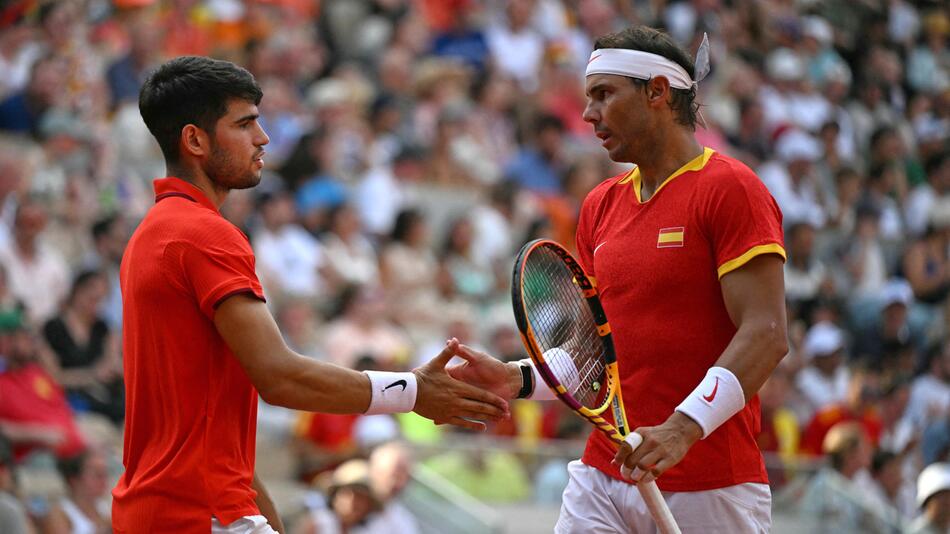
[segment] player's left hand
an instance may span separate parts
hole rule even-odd
[[[663,472],[679,463],[692,445],[702,437],[702,429],[696,422],[680,412],[674,412],[665,422],[658,426],[640,427],[634,430],[643,438],[643,442],[634,450],[629,443],[625,442],[621,445],[612,463],[621,467],[622,472],[632,470],[632,476],[627,477],[637,482],[649,482],[661,476]]]

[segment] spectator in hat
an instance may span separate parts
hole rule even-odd
[[[912,524],[910,532],[914,534],[942,534],[950,531],[950,463],[938,462],[928,466],[919,474],[917,482],[917,504],[922,510],[922,514]]]
[[[824,440],[832,428],[841,422],[855,422],[861,425],[867,438],[873,446],[877,445],[883,430],[883,424],[877,407],[882,395],[879,372],[867,368],[854,367],[850,371],[850,379],[844,400],[826,406],[816,411],[804,429],[801,442],[801,452],[811,455],[818,455],[822,453]]]
[[[391,532],[398,532],[402,534],[415,534],[419,532],[418,523],[413,515],[400,501],[400,496],[410,481],[410,475],[413,461],[409,449],[403,444],[396,442],[389,442],[374,449],[369,458],[371,484],[374,492],[382,502],[382,509],[377,522],[389,528]]]
[[[820,322],[811,327],[804,338],[803,352],[808,364],[797,376],[796,385],[814,412],[845,400],[850,376],[848,368],[844,365],[845,338],[842,330],[830,322]]]
[[[889,281],[881,291],[879,296],[880,308],[879,316],[868,325],[861,329],[855,339],[854,355],[858,359],[872,366],[881,366],[895,363],[903,351],[907,350],[913,343],[922,341],[922,335],[913,328],[910,319],[910,310],[914,297],[910,284],[903,279],[895,278]]]
[[[343,463],[330,474],[319,480],[318,485],[323,487],[330,510],[317,508],[313,510],[300,522],[295,526],[294,533],[299,534],[380,534],[396,532],[373,520],[373,516],[380,510],[381,505],[380,501],[372,489],[369,464],[366,460],[354,459]]]
[[[847,532],[875,532],[877,526],[874,519],[866,510],[860,489],[862,483],[868,479],[867,470],[870,466],[873,448],[862,426],[856,422],[841,422],[832,427],[822,441],[821,451],[826,455],[828,462],[809,483],[801,503],[803,514],[816,519],[815,534],[835,534]]]
[[[784,218],[788,222],[808,222],[820,229],[828,219],[828,211],[825,206],[824,194],[816,180],[813,165],[824,153],[819,141],[807,132],[793,128],[783,132],[776,142],[775,147],[776,160],[769,161],[759,169],[759,175],[781,208]]]

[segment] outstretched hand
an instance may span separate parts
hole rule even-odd
[[[495,421],[509,417],[508,405],[506,401],[496,394],[474,385],[468,384],[453,377],[446,369],[446,364],[457,354],[466,357],[459,353],[460,345],[456,339],[451,339],[441,353],[426,364],[412,371],[417,377],[418,389],[416,403],[413,411],[439,424],[450,424],[475,430],[482,430],[486,428],[482,420]]]
[[[466,361],[447,367],[446,371],[454,378],[493,393],[505,399],[512,399],[516,397],[521,387],[521,372],[517,365],[512,363],[505,363],[487,354],[475,350],[463,344],[458,347],[457,355]]]

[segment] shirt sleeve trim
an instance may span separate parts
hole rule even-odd
[[[233,290],[226,293],[214,301],[212,305],[212,309],[215,310],[226,300],[234,296],[247,293],[247,294],[266,303],[266,299],[254,289],[250,287],[246,287]]]
[[[717,270],[719,280],[726,274],[744,265],[757,256],[765,254],[777,254],[781,256],[783,260],[786,260],[786,253],[783,247],[776,243],[774,243],[756,246],[751,248],[741,255],[720,265]]]

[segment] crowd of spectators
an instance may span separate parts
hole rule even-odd
[[[585,194],[599,181],[627,169],[610,162],[581,117],[585,104],[583,72],[595,37],[638,22],[663,28],[692,53],[705,32],[712,46],[712,73],[699,87],[703,125],[696,134],[702,144],[738,158],[758,173],[783,210],[787,257],[785,273],[791,351],[762,391],[762,448],[769,454],[772,483],[778,491],[810,460],[825,465],[804,492],[802,505],[836,532],[882,530],[917,520],[920,532],[948,522],[950,437],[950,8],[935,0],[247,0],[16,0],[0,4],[0,518],[25,508],[36,526],[51,532],[96,531],[103,470],[117,465],[123,415],[119,265],[127,238],[154,199],[150,180],[165,175],[161,155],[137,111],[137,90],[150,69],[177,55],[213,55],[249,68],[264,90],[260,121],[270,137],[264,179],[257,189],[233,192],[221,212],[250,237],[267,298],[290,345],[299,352],[354,368],[406,369],[429,357],[451,335],[502,358],[523,358],[507,295],[513,255],[526,240],[548,236],[572,247],[575,218]],[[393,418],[290,413],[262,406],[261,429],[291,435],[285,447],[296,460],[296,476],[324,492],[300,524],[300,531],[372,531],[381,517],[404,516],[384,506],[398,490],[381,493],[360,456],[393,439],[432,444],[455,435],[412,416]],[[433,456],[425,462],[485,501],[528,498],[556,500],[565,473],[552,464],[532,473],[506,452]],[[545,439],[581,437],[587,430],[558,406],[524,403],[490,432],[541,448]],[[46,451],[56,457],[65,481],[61,496],[23,506],[10,473]],[[374,460],[400,464],[407,450],[394,445]]]

